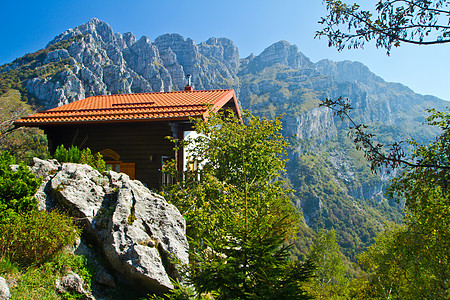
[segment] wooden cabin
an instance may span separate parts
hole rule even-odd
[[[166,159],[177,159],[178,170],[183,170],[185,165],[183,149],[175,153],[174,144],[165,137],[170,136],[181,140],[192,128],[191,118],[206,118],[211,111],[231,109],[240,117],[240,113],[234,90],[213,90],[193,91],[191,87],[187,86],[184,91],[172,92],[131,94],[93,96],[23,118],[14,122],[16,127],[38,127],[44,130],[48,139],[49,149],[52,154],[60,144],[67,148],[73,145],[82,148],[90,148],[93,153],[100,152],[111,169],[128,174],[131,178],[140,180],[150,188],[159,189],[168,182],[168,178],[160,171]]]

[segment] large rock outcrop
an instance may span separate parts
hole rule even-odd
[[[129,179],[126,174],[109,171],[102,174],[86,165],[67,163],[61,165],[55,161],[47,161],[36,159],[32,169],[36,174],[43,177],[44,181],[36,196],[40,203],[40,207],[50,210],[56,207],[61,207],[82,222],[84,237],[102,253],[109,266],[124,278],[141,287],[154,292],[164,292],[173,287],[169,279],[178,277],[175,263],[188,264],[188,244],[185,234],[185,221],[177,209],[162,197],[146,188],[141,182]]]

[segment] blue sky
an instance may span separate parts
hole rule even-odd
[[[315,31],[321,28],[317,22],[326,12],[321,0],[226,0],[197,0],[186,1],[172,0],[103,0],[15,1],[3,0],[0,22],[0,65],[42,48],[59,33],[84,23],[95,17],[106,22],[112,27],[114,32],[131,32],[139,39],[143,34],[154,40],[157,36],[167,33],[178,33],[185,37],[192,38],[197,44],[211,37],[226,37],[231,39],[239,49],[241,57],[245,57],[252,53],[256,55],[275,42],[285,40],[298,46],[299,50],[314,62],[327,58],[335,61],[346,60],[359,61],[368,66],[371,71],[388,81],[404,83],[418,93],[434,95],[450,101],[450,44],[446,45],[422,47],[405,45],[392,51],[389,58],[382,49],[376,49],[373,44],[366,45],[364,50],[346,50],[340,53],[333,48],[328,48],[326,39],[314,39]],[[374,5],[377,0],[363,0],[363,5]]]

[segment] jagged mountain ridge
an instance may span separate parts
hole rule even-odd
[[[96,19],[92,19],[87,23],[64,32],[49,43],[47,47],[77,36],[82,36],[81,40],[74,42],[66,49],[60,49],[50,52],[42,63],[46,64],[66,59],[68,69],[59,74],[59,78],[36,77],[27,82],[26,89],[40,99],[45,100],[45,107],[49,108],[61,105],[93,95],[103,94],[134,93],[155,91],[157,92],[183,89],[185,85],[185,78],[187,74],[192,75],[193,83],[197,89],[211,89],[219,87],[230,87],[237,80],[236,71],[239,64],[238,50],[230,40],[222,38],[212,38],[205,42],[197,45],[190,39],[185,39],[177,34],[168,34],[160,36],[153,43],[145,35],[137,41],[132,33],[114,33],[109,25]]]
[[[268,47],[260,54],[240,59],[238,50],[231,40],[224,38],[211,38],[205,42],[198,44],[177,34],[167,34],[157,37],[153,42],[143,35],[138,41],[132,33],[114,33],[110,25],[93,18],[87,23],[64,32],[51,41],[47,47],[58,45],[75,38],[69,45],[51,51],[39,60],[37,69],[62,61],[65,69],[55,74],[45,74],[24,80],[27,91],[39,98],[47,109],[97,94],[182,90],[186,84],[185,75],[192,75],[194,89],[235,88],[243,109],[250,109],[256,114],[271,118],[283,113],[287,114],[283,117],[285,137],[295,135],[287,173],[295,189],[307,223],[313,228],[335,228],[342,245],[349,257],[367,245],[386,220],[398,217],[398,208],[383,197],[387,177],[371,175],[360,153],[355,152],[346,135],[347,123],[336,118],[329,109],[317,107],[319,101],[325,98],[348,97],[353,107],[355,120],[371,125],[385,144],[405,136],[412,136],[421,141],[429,140],[435,133],[432,129],[421,125],[424,115],[423,110],[428,107],[443,109],[447,102],[434,97],[415,94],[412,90],[398,83],[388,83],[374,74],[363,64],[349,61],[335,62],[324,60],[313,63],[294,46],[283,40]],[[22,61],[16,61],[0,68],[0,73],[20,68]]]

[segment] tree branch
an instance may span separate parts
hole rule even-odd
[[[319,107],[327,107],[333,110],[334,114],[341,118],[341,120],[347,119],[351,124],[348,135],[354,137],[353,141],[357,150],[362,150],[364,155],[371,165],[371,170],[376,173],[377,169],[383,166],[394,169],[400,166],[404,166],[412,168],[429,168],[446,170],[450,170],[450,166],[444,165],[440,165],[436,163],[426,162],[421,162],[419,163],[411,161],[405,159],[406,156],[401,145],[404,141],[396,142],[387,146],[390,146],[388,153],[383,150],[384,145],[373,141],[375,135],[364,132],[367,126],[363,124],[358,124],[350,117],[349,112],[352,108],[348,102],[348,99],[344,100],[341,96],[336,100],[326,99],[319,104]]]
[[[356,4],[348,5],[339,0],[325,0],[327,4],[328,15],[320,19],[319,23],[325,25],[325,28],[316,32],[316,37],[327,36],[329,40],[329,46],[335,46],[341,51],[347,44],[349,48],[358,48],[363,46],[365,42],[375,39],[377,47],[382,47],[388,49],[388,55],[392,45],[399,46],[400,42],[408,43],[418,45],[429,45],[450,43],[450,10],[439,9],[448,7],[447,0],[434,3],[430,1],[424,4],[423,2],[408,0],[398,0],[383,2],[380,0],[376,6],[377,15],[376,19],[372,19],[372,12],[360,10],[360,6]],[[342,32],[334,27],[347,25],[347,33]]]

